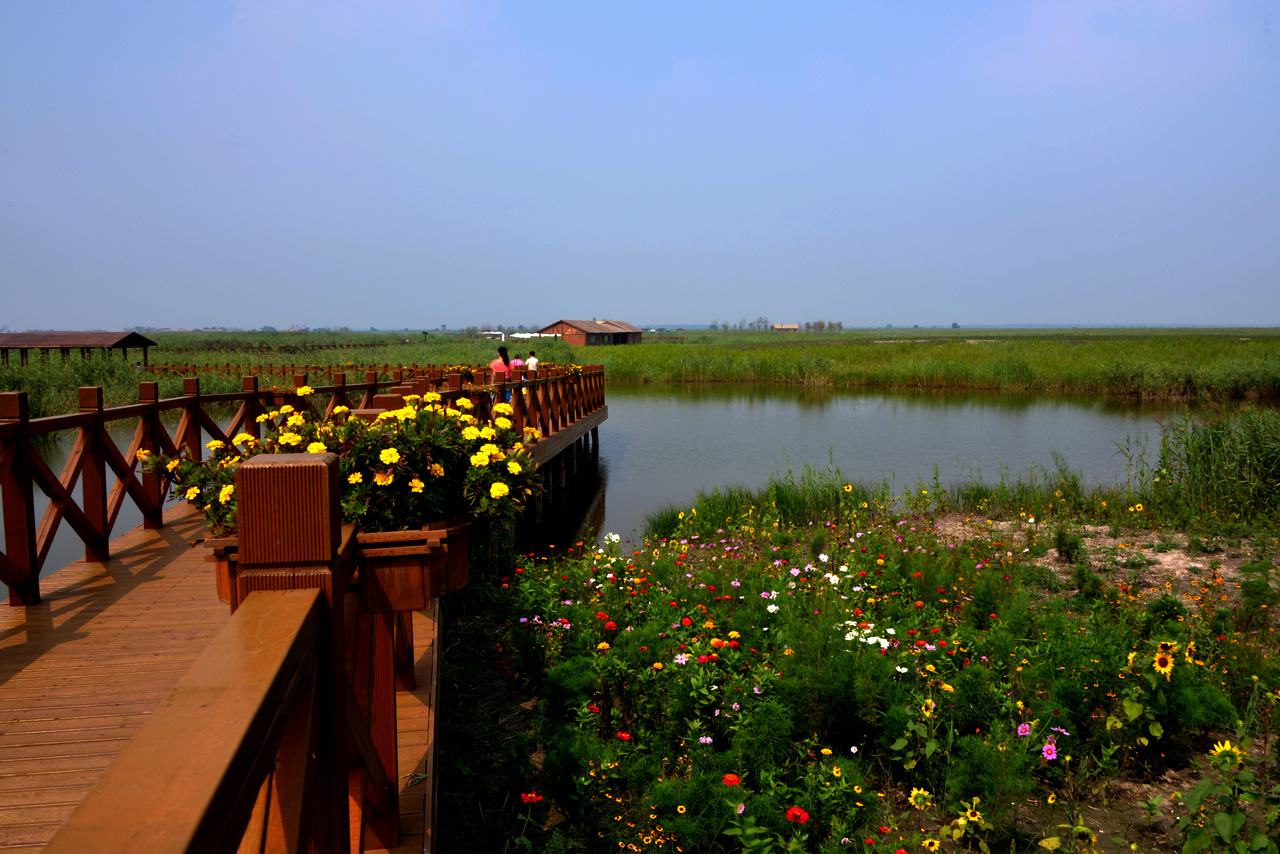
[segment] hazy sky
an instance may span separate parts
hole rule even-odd
[[[1280,0],[820,2],[431,2],[7,0],[0,4],[0,327],[82,329],[157,326],[544,324],[562,317],[615,317],[638,323],[834,319],[849,325],[1007,323],[1280,324]]]

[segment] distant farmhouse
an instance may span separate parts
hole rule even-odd
[[[605,319],[607,320],[560,320],[540,330],[541,335],[557,335],[567,343],[576,346],[594,345],[637,344],[642,342],[643,330],[625,322]]]
[[[28,365],[28,351],[39,350],[47,359],[51,351],[58,350],[64,360],[69,358],[72,350],[79,350],[82,357],[87,358],[93,350],[101,350],[104,355],[111,350],[120,350],[124,360],[128,361],[130,349],[140,349],[142,353],[142,364],[147,364],[149,347],[158,346],[156,342],[135,332],[28,332],[24,333],[0,333],[0,364],[9,365],[10,350],[18,351],[21,365]]]
[[[800,325],[793,323],[776,323],[771,325],[771,330],[775,332],[798,332],[800,329]]]

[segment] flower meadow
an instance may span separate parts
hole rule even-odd
[[[1209,567],[1183,584],[1142,585],[1044,564],[1027,546],[1033,533],[1025,518],[1007,527],[973,525],[974,537],[945,536],[928,514],[896,515],[836,486],[841,513],[807,524],[780,523],[769,500],[729,517],[681,511],[668,534],[627,551],[613,534],[597,548],[566,556],[525,559],[488,591],[507,621],[500,647],[509,677],[528,698],[529,746],[536,755],[510,798],[522,821],[511,831],[515,847],[543,851],[956,851],[1093,850],[1276,851],[1278,790],[1273,788],[1274,714],[1280,683],[1271,618],[1240,605],[1241,588]],[[1121,782],[1153,786],[1158,793],[1129,809],[1147,815],[1148,837],[1136,823],[1100,827],[1093,806],[1106,803]]]

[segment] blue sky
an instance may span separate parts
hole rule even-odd
[[[1280,324],[1280,3],[1275,0],[1072,0],[1061,2],[489,3],[293,0],[194,3],[9,0],[0,9],[0,325],[9,329],[296,325],[403,326],[546,323],[562,317],[617,317],[638,323],[839,320],[847,326],[1034,323]]]

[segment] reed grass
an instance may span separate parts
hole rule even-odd
[[[841,388],[896,389],[983,389],[1027,392],[1103,394],[1143,398],[1207,401],[1280,397],[1280,338],[1269,332],[1234,333],[1197,331],[1180,334],[1157,332],[1104,336],[1042,335],[995,333],[967,339],[938,334],[907,338],[855,332],[826,336],[784,335],[743,335],[626,347],[592,348],[592,357],[604,364],[611,380],[643,382],[756,382]]]
[[[731,526],[794,527],[854,516],[872,517],[906,513],[929,515],[949,512],[1028,520],[1030,524],[1079,523],[1108,525],[1120,528],[1179,528],[1212,530],[1238,523],[1269,526],[1280,523],[1280,413],[1266,409],[1246,409],[1200,421],[1184,417],[1164,427],[1158,463],[1150,464],[1141,449],[1127,448],[1130,460],[1125,484],[1088,486],[1059,454],[1052,468],[1035,467],[1017,476],[1004,472],[995,484],[972,479],[951,484],[920,483],[894,496],[887,483],[851,484],[837,468],[805,468],[798,477],[791,471],[773,476],[760,490],[738,486],[702,492],[690,507],[666,506],[646,517],[646,536],[668,537],[682,525],[706,536]]]

